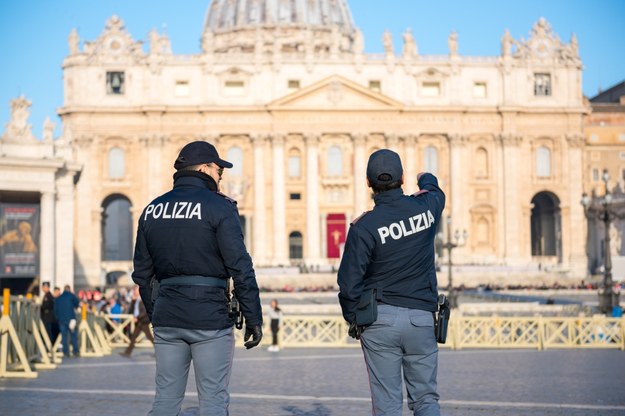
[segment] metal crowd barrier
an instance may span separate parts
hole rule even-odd
[[[625,318],[610,318],[600,315],[589,317],[484,317],[464,316],[457,312],[452,314],[446,344],[438,344],[442,348],[457,350],[468,348],[526,348],[539,350],[565,348],[604,348],[625,350]],[[54,368],[60,361],[59,349],[61,336],[52,344],[40,319],[40,306],[26,297],[13,297],[5,290],[3,296],[3,308],[0,320],[0,377],[37,377],[37,369]],[[348,326],[341,316],[287,315],[283,319],[279,334],[279,342],[282,347],[292,348],[339,347],[359,347],[360,343],[347,336]],[[111,353],[113,348],[127,346],[135,326],[134,317],[130,314],[101,314],[88,311],[84,304],[81,313],[77,316],[80,353],[84,357],[99,357]],[[270,322],[266,318],[262,345],[271,344]],[[137,348],[153,346],[141,333],[136,344]],[[243,331],[236,330],[237,345],[243,345]]]
[[[38,374],[36,370],[56,368],[57,364],[61,362],[62,353],[58,352],[61,342],[61,334],[53,344],[50,339],[40,318],[40,305],[33,301],[31,296],[11,296],[8,288],[4,289],[2,299],[2,316],[0,320],[0,378],[5,377],[35,378]],[[103,321],[101,317],[88,312],[84,304],[81,313],[77,315],[77,327],[80,351],[81,356],[89,357],[100,356],[111,353],[111,349],[101,331]]]

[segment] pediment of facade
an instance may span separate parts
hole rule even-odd
[[[399,110],[404,107],[400,102],[339,76],[332,76],[319,82],[278,99],[268,105],[269,110],[387,110]]]

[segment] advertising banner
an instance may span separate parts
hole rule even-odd
[[[40,209],[38,204],[0,203],[0,277],[33,277],[39,275],[39,245],[40,223]]]

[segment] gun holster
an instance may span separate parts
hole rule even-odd
[[[438,298],[438,316],[435,320],[435,333],[436,339],[438,343],[445,344],[447,335],[449,322],[450,318],[450,311],[451,313],[449,302],[445,295],[440,294]]]
[[[153,306],[155,302],[159,295],[160,285],[160,283],[156,277],[154,275],[150,281],[151,295],[151,300]]]
[[[240,330],[243,328],[243,314],[240,307],[240,304],[237,299],[234,291],[230,292],[230,279],[228,279],[228,284],[226,296],[227,296],[227,309],[229,317],[233,319],[235,327]]]
[[[377,319],[377,292],[375,288],[364,290],[361,296],[359,302],[357,306],[355,320],[356,324],[360,327],[365,327],[370,325],[374,323]]]

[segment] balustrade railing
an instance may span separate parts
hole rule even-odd
[[[438,344],[442,348],[457,350],[471,348],[525,348],[539,350],[565,348],[607,348],[625,350],[625,318],[608,318],[603,315],[588,317],[506,317],[490,316],[486,317],[464,316],[456,311],[452,316],[446,344]],[[0,323],[0,377],[36,377],[38,369],[54,368],[61,360],[59,351],[60,335],[54,343],[50,340],[40,319],[40,306],[32,300],[24,297],[11,297],[6,290],[3,296],[3,308]],[[360,347],[359,342],[348,337],[348,325],[340,315],[289,315],[284,317],[279,333],[280,347],[292,348],[343,347]],[[112,348],[128,346],[136,321],[132,314],[102,314],[88,311],[85,304],[77,315],[77,327],[81,357],[101,356],[112,353]],[[266,319],[262,346],[270,344],[271,338],[268,318]],[[153,347],[142,333],[137,340],[136,347]],[[243,345],[243,331],[235,331],[237,345]]]

